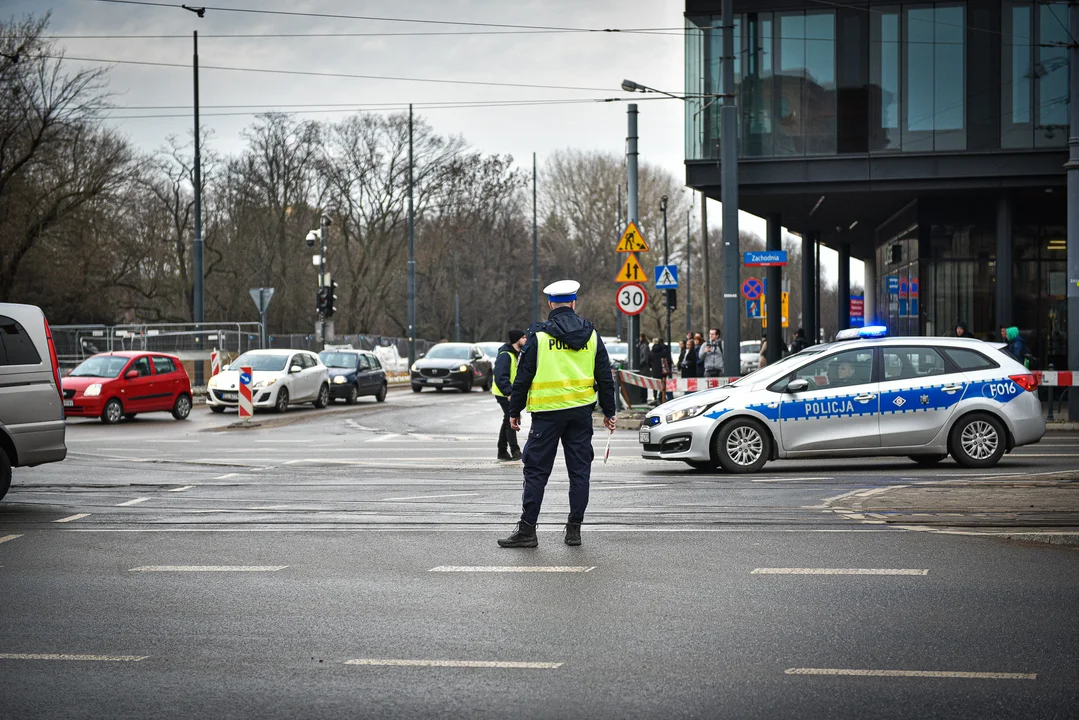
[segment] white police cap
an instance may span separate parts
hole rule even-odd
[[[580,287],[580,283],[573,280],[560,280],[545,287],[543,292],[548,295],[549,301],[555,303],[562,303],[571,302],[575,300]]]

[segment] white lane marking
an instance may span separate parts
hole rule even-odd
[[[373,443],[378,442],[384,442],[391,439],[401,437],[401,435],[397,434],[390,433],[390,434],[375,438],[369,441]]]
[[[174,444],[178,443],[191,444],[199,442],[198,440],[149,440],[150,443],[170,443]]]
[[[0,537],[0,544],[11,541],[23,536],[24,535],[18,534],[13,534]]]
[[[843,676],[866,677],[895,677],[981,679],[1006,680],[1036,680],[1037,674],[1031,673],[975,672],[951,671],[888,670],[824,668],[789,668],[784,673],[792,675]]]
[[[590,489],[594,491],[609,490],[635,489],[642,488],[665,487],[669,485],[660,483],[658,484],[632,484],[618,485],[596,486],[592,486]]]
[[[752,482],[763,483],[798,482],[817,481],[830,481],[836,479],[833,477],[768,477],[764,478],[757,478],[751,479]]]
[[[489,573],[587,573],[596,567],[578,566],[439,566],[429,570],[429,572],[466,572]]]
[[[187,485],[181,487],[169,489],[168,492],[180,492],[188,490],[197,486],[193,485]]]
[[[524,669],[557,669],[564,663],[542,662],[475,661],[459,660],[417,660],[395,659],[352,659],[344,661],[345,665],[368,666],[428,667],[475,668],[501,668]]]
[[[480,493],[456,493],[454,494],[431,495],[421,496],[395,497],[382,499],[382,501],[400,501],[422,499],[430,499],[454,497],[475,496]]]
[[[228,473],[223,475],[215,477],[214,480],[219,480],[228,479],[240,476],[240,473]]]
[[[135,505],[149,500],[151,498],[145,497],[140,497],[121,503],[116,506],[121,507],[126,507]]]
[[[52,522],[59,523],[66,523],[78,520],[89,516],[89,513],[80,513],[56,520]]]
[[[756,568],[750,573],[758,575],[873,575],[896,576],[928,576],[928,569],[870,569],[848,568]]]
[[[164,565],[160,566],[142,566],[130,569],[129,572],[275,572],[286,568],[289,566],[198,566],[194,565],[188,566],[177,565],[173,566]]]
[[[150,656],[140,656],[73,654],[35,654],[13,653],[0,653],[0,660],[43,660],[66,661],[95,661],[118,662],[138,662],[146,659]]]

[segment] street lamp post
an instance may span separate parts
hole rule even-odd
[[[668,230],[667,217],[668,195],[662,195],[660,203],[660,207],[663,218],[664,244],[664,266],[669,264]],[[671,291],[665,291],[667,353],[670,354],[671,344],[672,339],[671,334]]]

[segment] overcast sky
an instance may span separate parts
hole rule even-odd
[[[315,119],[339,119],[360,106],[414,104],[440,134],[460,134],[473,146],[488,153],[511,154],[522,166],[563,147],[624,153],[626,130],[626,102],[466,108],[422,107],[427,103],[487,102],[626,98],[620,87],[623,78],[677,93],[684,89],[683,1],[661,0],[218,0],[214,6],[274,11],[571,28],[649,29],[648,33],[523,32],[500,28],[358,19],[306,17],[207,10],[204,19],[180,8],[75,0],[0,0],[7,17],[52,10],[51,35],[174,35],[178,38],[59,38],[70,58],[181,64],[184,68],[112,64],[110,85],[117,108],[110,122],[146,151],[160,147],[169,135],[187,135],[192,126],[192,31],[199,31],[201,121],[214,132],[213,147],[226,154],[242,149],[241,132],[260,111],[280,110]],[[638,96],[641,160],[662,166],[684,180],[684,103]],[[216,70],[212,66],[408,78],[558,86],[547,89]],[[214,34],[323,34],[369,33],[364,36],[220,38]],[[743,226],[763,237],[763,221],[743,213]],[[827,273],[835,278],[835,254],[825,250],[821,259]],[[720,218],[720,204],[710,201],[710,218]],[[855,280],[861,278],[861,264],[851,269]]]

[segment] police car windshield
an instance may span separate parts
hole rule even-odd
[[[249,367],[254,371],[283,371],[289,356],[286,354],[260,354],[248,353],[240,356],[237,360],[230,364],[230,369],[238,371],[241,367]]]
[[[437,345],[428,352],[426,357],[430,359],[445,359],[468,360],[471,358],[470,347],[466,345]]]
[[[356,353],[322,351],[319,356],[325,366],[336,368],[346,368],[353,369],[357,367],[358,359]]]
[[[770,364],[736,380],[730,386],[742,386],[753,383],[759,380],[777,377],[787,374],[792,368],[824,350],[826,346],[818,345],[806,349],[800,352],[786,357],[774,363]]]

